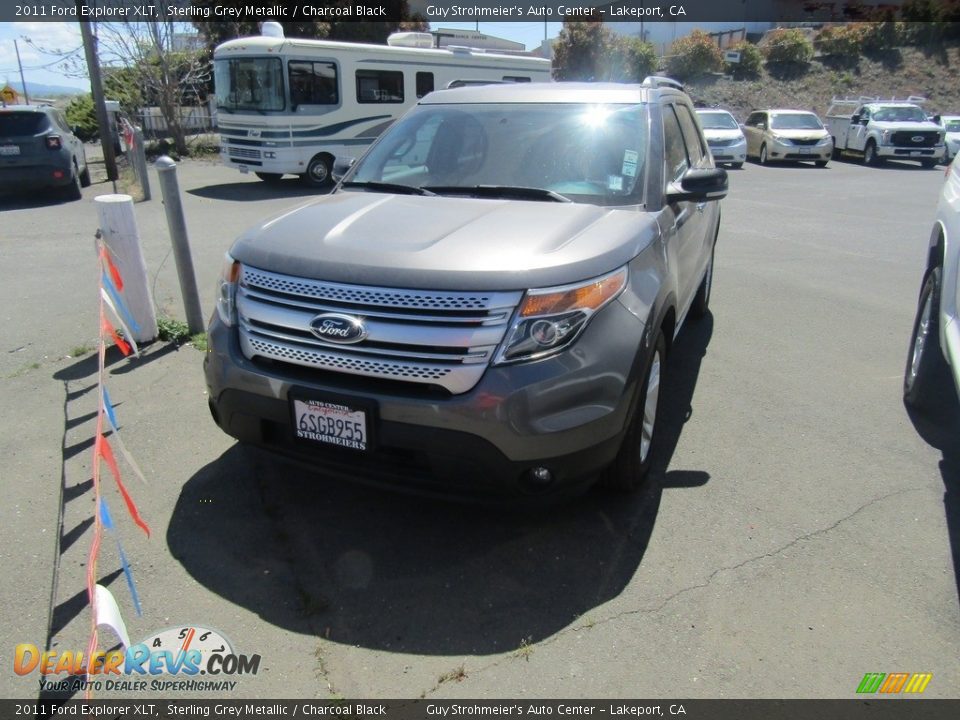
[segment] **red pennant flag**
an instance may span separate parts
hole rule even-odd
[[[97,443],[97,454],[103,458],[113,475],[130,514],[136,524],[150,537],[150,531],[149,527],[141,517],[137,508],[131,497],[122,482],[118,466],[110,445],[105,436],[101,434],[98,438]]]
[[[101,245],[101,256],[105,264],[118,291],[123,291],[123,283],[122,278],[111,257],[110,254],[105,245]]]
[[[104,335],[109,335],[120,350],[126,357],[131,354],[132,350],[131,346],[120,336],[109,322],[103,316],[102,321],[102,331]]]

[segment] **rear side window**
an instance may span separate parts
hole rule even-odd
[[[692,166],[699,166],[706,153],[701,141],[701,134],[693,118],[689,109],[684,105],[677,105],[675,106],[686,143],[689,158]]]
[[[416,72],[416,92],[418,100],[434,90],[434,78],[433,73],[427,72]]]
[[[402,103],[404,99],[403,73],[399,71],[367,70],[356,70],[357,99],[358,103]]]
[[[27,136],[39,134],[48,131],[50,127],[49,118],[42,112],[0,112],[0,136],[6,137],[11,136]]]

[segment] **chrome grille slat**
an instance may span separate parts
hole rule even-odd
[[[439,385],[454,394],[468,391],[480,380],[504,335],[522,292],[465,293],[349,285],[283,275],[243,266],[237,300],[241,346],[247,359],[261,358],[308,367],[368,377]],[[314,336],[310,323],[319,315],[327,312],[353,316],[362,322],[367,333],[358,343],[338,344]]]
[[[244,147],[228,146],[228,153],[230,157],[239,157],[253,159],[261,159],[261,151]]]

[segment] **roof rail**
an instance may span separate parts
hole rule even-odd
[[[873,103],[897,102],[904,103],[922,104],[927,102],[927,98],[922,96],[915,95],[911,95],[905,99],[898,99],[895,97],[885,98],[861,95],[858,99],[848,98],[832,98],[831,105],[857,105]]]
[[[668,77],[652,75],[646,77],[641,84],[642,86],[653,87],[670,87],[681,91],[685,90],[683,84],[678,81]]]

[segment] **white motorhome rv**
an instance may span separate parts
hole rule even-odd
[[[251,171],[264,181],[277,181],[285,174],[297,174],[308,184],[320,186],[329,181],[334,160],[339,156],[357,156],[387,127],[428,92],[461,83],[550,81],[551,64],[546,59],[500,54],[462,47],[431,48],[432,36],[426,33],[399,33],[390,37],[388,46],[286,38],[279,23],[264,23],[262,35],[223,42],[214,52],[214,75],[217,105],[217,122],[221,137],[221,157],[224,163],[245,173]]]

